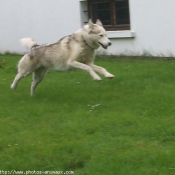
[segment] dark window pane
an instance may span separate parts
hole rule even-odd
[[[95,23],[96,19],[100,19],[102,21],[103,25],[111,25],[111,21],[110,8],[110,2],[104,2],[100,3],[94,3],[92,7],[93,20]]]
[[[129,13],[129,4],[127,0],[119,1],[121,0],[117,1],[116,1],[115,5],[116,9],[116,23],[117,25],[124,24],[130,24]]]
[[[129,4],[129,0],[88,0],[89,10],[89,18],[90,18],[94,21],[92,22],[96,22],[96,19],[100,19],[104,25],[104,28],[109,31],[122,30],[129,30],[130,28],[130,23]]]

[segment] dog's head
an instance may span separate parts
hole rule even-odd
[[[88,23],[89,31],[89,36],[88,36],[91,41],[92,41],[94,45],[99,46],[97,47],[101,46],[105,49],[109,48],[107,47],[110,46],[112,44],[110,40],[107,37],[107,35],[105,29],[103,27],[102,23],[98,18],[95,25],[91,20],[91,18]]]

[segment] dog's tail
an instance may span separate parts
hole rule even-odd
[[[35,43],[34,39],[30,38],[24,38],[20,40],[21,43],[25,48],[30,49],[35,46],[37,46],[36,41]]]

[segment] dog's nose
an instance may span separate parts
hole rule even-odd
[[[108,42],[108,46],[112,45],[112,43],[110,42]]]

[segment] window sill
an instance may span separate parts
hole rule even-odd
[[[134,38],[135,36],[135,32],[130,30],[125,30],[123,31],[107,31],[107,34],[108,38],[112,38],[110,39],[115,38]]]

